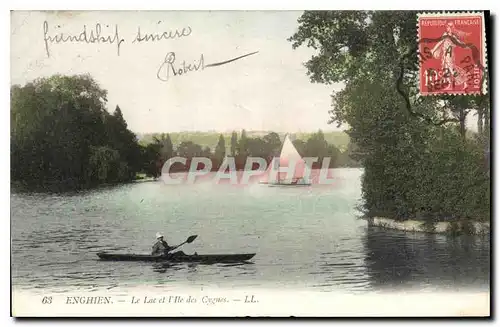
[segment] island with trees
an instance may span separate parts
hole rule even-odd
[[[490,94],[479,96],[442,95],[438,96],[418,96],[417,15],[416,11],[307,11],[298,20],[298,30],[289,38],[292,48],[304,46],[311,47],[317,51],[306,64],[311,81],[317,83],[345,83],[345,88],[332,94],[331,122],[348,126],[347,133],[357,147],[357,154],[364,167],[364,174],[362,179],[363,209],[369,219],[384,217],[398,223],[410,220],[421,222],[432,232],[440,222],[446,222],[453,231],[469,233],[474,222],[490,222]],[[477,131],[469,131],[466,127],[466,118],[477,118]]]

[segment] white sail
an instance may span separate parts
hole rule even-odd
[[[280,166],[286,166],[290,163],[295,162],[296,165],[304,162],[304,161],[293,144],[288,135],[286,135],[280,155]]]
[[[275,182],[271,182],[271,180],[261,182],[272,186],[273,185],[310,185],[308,181],[304,177],[306,166],[305,162],[293,144],[288,135],[286,134],[282,147],[279,160],[273,160],[269,166],[265,175],[268,179],[273,173],[271,172],[275,170],[276,178]],[[294,164],[294,172],[290,175],[286,172],[277,172],[281,168],[286,170],[286,167],[290,167]]]
[[[292,176],[290,176],[286,173],[278,173],[278,183],[289,182],[295,184],[304,177],[305,162],[300,155],[290,139],[288,135],[286,135],[280,155],[279,164],[280,167],[290,167],[294,166],[294,172]],[[302,180],[303,184],[306,181]]]

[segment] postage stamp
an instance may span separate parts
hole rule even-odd
[[[419,90],[421,95],[441,95],[445,94],[466,95],[478,95],[486,93],[486,48],[484,14],[472,12],[470,13],[423,13],[418,15],[418,41],[419,47],[418,56],[420,64],[419,69]]]

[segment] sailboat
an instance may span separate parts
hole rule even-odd
[[[292,178],[289,179],[286,172],[277,172],[276,180],[265,182],[260,182],[263,184],[267,184],[270,186],[307,186],[311,185],[310,181],[303,176],[307,165],[300,155],[287,134],[285,136],[280,155],[279,160],[273,160],[272,163],[268,169],[266,176],[270,177],[271,171],[280,169],[278,167],[287,167],[291,164],[295,163],[295,170]]]

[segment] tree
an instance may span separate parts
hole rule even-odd
[[[290,39],[294,49],[304,44],[318,50],[318,54],[314,55],[306,64],[310,78],[314,82],[329,84],[339,82],[349,82],[355,79],[382,82],[393,90],[399,85],[398,96],[409,105],[399,105],[400,110],[407,110],[411,116],[439,125],[445,122],[459,122],[454,118],[445,117],[437,120],[436,114],[442,115],[455,106],[450,100],[457,100],[455,96],[424,97],[426,102],[431,103],[437,112],[421,111],[422,107],[420,103],[422,97],[417,101],[415,96],[418,82],[418,57],[416,56],[418,45],[416,41],[417,27],[415,23],[417,11],[311,11],[303,14],[299,19],[299,29]],[[331,113],[334,121],[340,124],[344,122],[342,111],[333,109]],[[408,85],[401,87],[404,79]],[[403,91],[400,87],[410,89]],[[484,100],[486,96],[478,97]]]
[[[278,155],[281,148],[281,142],[280,138],[278,134],[274,132],[270,132],[263,137],[263,140],[266,144],[267,150],[270,154],[274,154]]]
[[[305,151],[306,146],[306,142],[300,139],[296,139],[292,141],[293,144],[297,150],[299,154],[303,157],[307,156],[306,155],[306,149]]]
[[[359,152],[358,153],[359,149],[354,142],[350,141],[347,146],[346,150],[341,152],[340,155],[338,159],[337,166],[340,167],[360,167],[362,166],[360,160],[362,156]]]
[[[257,137],[255,138],[248,138],[247,141],[247,152],[248,156],[255,157],[266,158],[268,157],[270,153],[268,145],[269,144],[262,139]]]
[[[238,140],[237,133],[234,131],[233,130],[231,137],[231,146],[230,150],[231,152],[231,156],[235,157],[236,155],[236,151],[238,144]]]
[[[193,141],[184,141],[179,144],[179,145],[177,149],[178,155],[185,158],[190,159],[194,157],[199,157],[203,156],[204,152],[201,146],[192,142]]]
[[[105,146],[96,146],[98,147],[91,146],[91,152],[89,162],[89,167],[88,173],[89,175],[89,179],[95,180],[99,182],[105,182],[111,179],[110,177],[116,169],[120,166],[120,156],[118,151]]]
[[[241,133],[240,139],[238,143],[237,150],[237,155],[245,157],[248,155],[248,140],[245,129],[243,129]]]
[[[404,219],[422,214],[438,216],[440,220],[451,215],[471,217],[477,219],[485,219],[484,194],[490,190],[486,172],[478,173],[478,145],[465,137],[465,118],[469,110],[480,108],[484,112],[489,103],[484,96],[475,99],[451,96],[418,97],[418,74],[416,12],[404,11],[355,11],[315,12],[304,12],[299,19],[299,29],[290,39],[294,48],[304,45],[314,48],[317,53],[305,64],[312,82],[329,84],[340,82],[345,83],[345,88],[332,95],[331,123],[349,124],[347,132],[356,146],[357,157],[363,162],[365,170],[362,187],[365,211],[370,215],[378,214]],[[465,195],[472,211],[456,205]],[[436,151],[446,150],[446,155],[436,156]]]
[[[163,145],[162,149],[163,153],[166,159],[172,158],[174,154],[173,145],[169,134],[167,134],[164,143],[163,141]]]
[[[218,143],[217,144],[215,148],[214,154],[214,158],[217,164],[218,165],[222,163],[226,155],[226,149],[224,136],[221,134],[220,134]]]
[[[211,158],[212,155],[210,147],[206,146],[207,147],[204,147],[201,153],[201,157]]]
[[[70,187],[86,182],[88,174],[84,171],[90,152],[90,146],[98,143],[104,139],[103,130],[105,110],[104,105],[105,91],[99,88],[95,82],[86,76],[81,76],[72,78],[59,76],[54,76],[49,78],[39,79],[22,87],[16,86],[12,87],[11,98],[12,143],[13,151],[12,162],[13,176],[29,184],[51,184],[60,181]]]
[[[328,154],[328,144],[325,139],[323,133],[320,129],[318,132],[313,134],[306,142],[305,147],[305,156],[310,157],[317,156],[321,163],[323,157],[324,159]]]
[[[137,140],[136,135],[128,129],[128,126],[124,118],[120,107],[117,105],[112,115],[108,116],[105,123],[108,134],[107,138],[109,143],[112,148],[118,150],[122,167],[128,167],[125,169],[120,169],[121,173],[125,173],[126,175],[121,175],[117,177],[117,180],[126,180],[134,178],[136,172],[140,170],[142,163],[141,152]],[[126,176],[128,173],[131,176]]]
[[[160,154],[163,161],[166,161],[174,156],[174,151],[172,142],[169,134],[165,134],[163,133],[158,137],[154,136],[155,141],[159,142],[161,145]]]
[[[115,120],[119,126],[124,128],[125,130],[128,127],[126,122],[124,118],[121,110],[119,106],[117,105],[113,114],[113,116],[115,119]]]
[[[156,178],[160,176],[163,164],[163,161],[161,155],[161,151],[162,145],[160,141],[155,139],[155,142],[149,144],[142,149],[143,165],[143,171],[149,176]]]
[[[32,188],[48,188],[55,190],[75,189],[94,186],[103,183],[118,182],[132,179],[140,168],[138,163],[141,159],[140,151],[134,134],[129,131],[118,106],[112,116],[106,111],[107,91],[101,88],[95,80],[88,75],[67,76],[55,75],[50,77],[40,78],[23,86],[15,85],[11,87],[11,165],[12,179]]]

